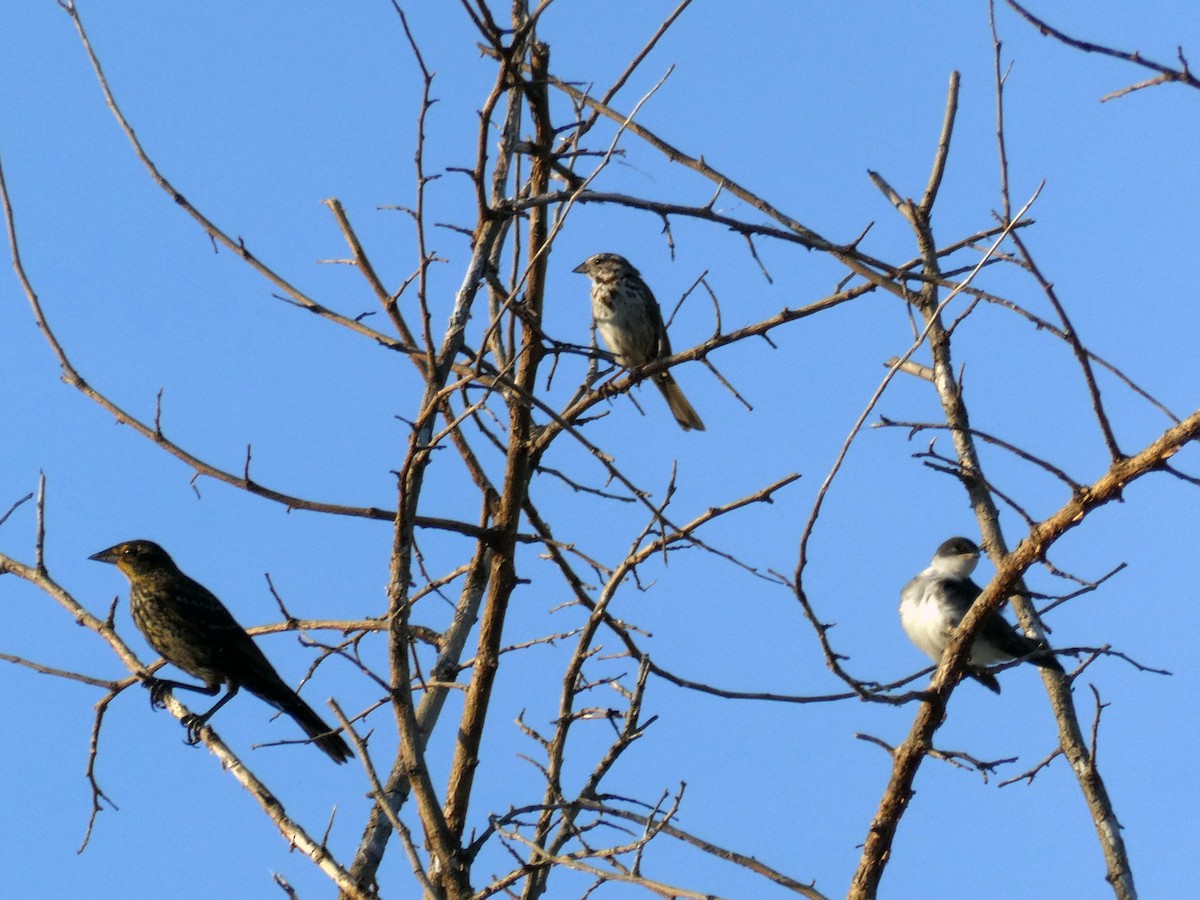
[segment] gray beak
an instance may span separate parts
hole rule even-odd
[[[587,274],[587,262],[585,261],[572,270],[575,273],[583,274]]]
[[[107,549],[94,554],[88,557],[92,560],[114,564],[116,563],[118,556],[116,551],[118,547],[111,547]]]

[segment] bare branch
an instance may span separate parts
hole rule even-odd
[[[1105,96],[1102,101],[1119,97],[1138,89],[1164,83],[1176,82],[1200,90],[1200,80],[1191,74],[1181,48],[1179,52],[1180,68],[1174,69],[1143,57],[1139,52],[1118,50],[1070,37],[1031,13],[1015,0],[1004,0],[1010,7],[1039,30],[1045,36],[1051,37],[1070,47],[1089,53],[1094,53],[1124,60],[1159,73],[1159,76]]]

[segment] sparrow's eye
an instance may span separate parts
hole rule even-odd
[[[124,557],[131,558],[136,556],[136,549],[131,546],[127,546],[122,549],[122,554]]]

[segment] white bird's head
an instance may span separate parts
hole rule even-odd
[[[939,575],[957,580],[968,578],[976,567],[980,556],[980,548],[969,539],[960,536],[948,539],[939,546],[930,565]]]

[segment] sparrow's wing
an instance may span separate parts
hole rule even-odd
[[[646,314],[652,328],[658,339],[657,351],[650,359],[657,359],[672,356],[672,350],[660,307],[651,290],[644,282],[640,282],[640,286],[647,301],[646,306]]]

